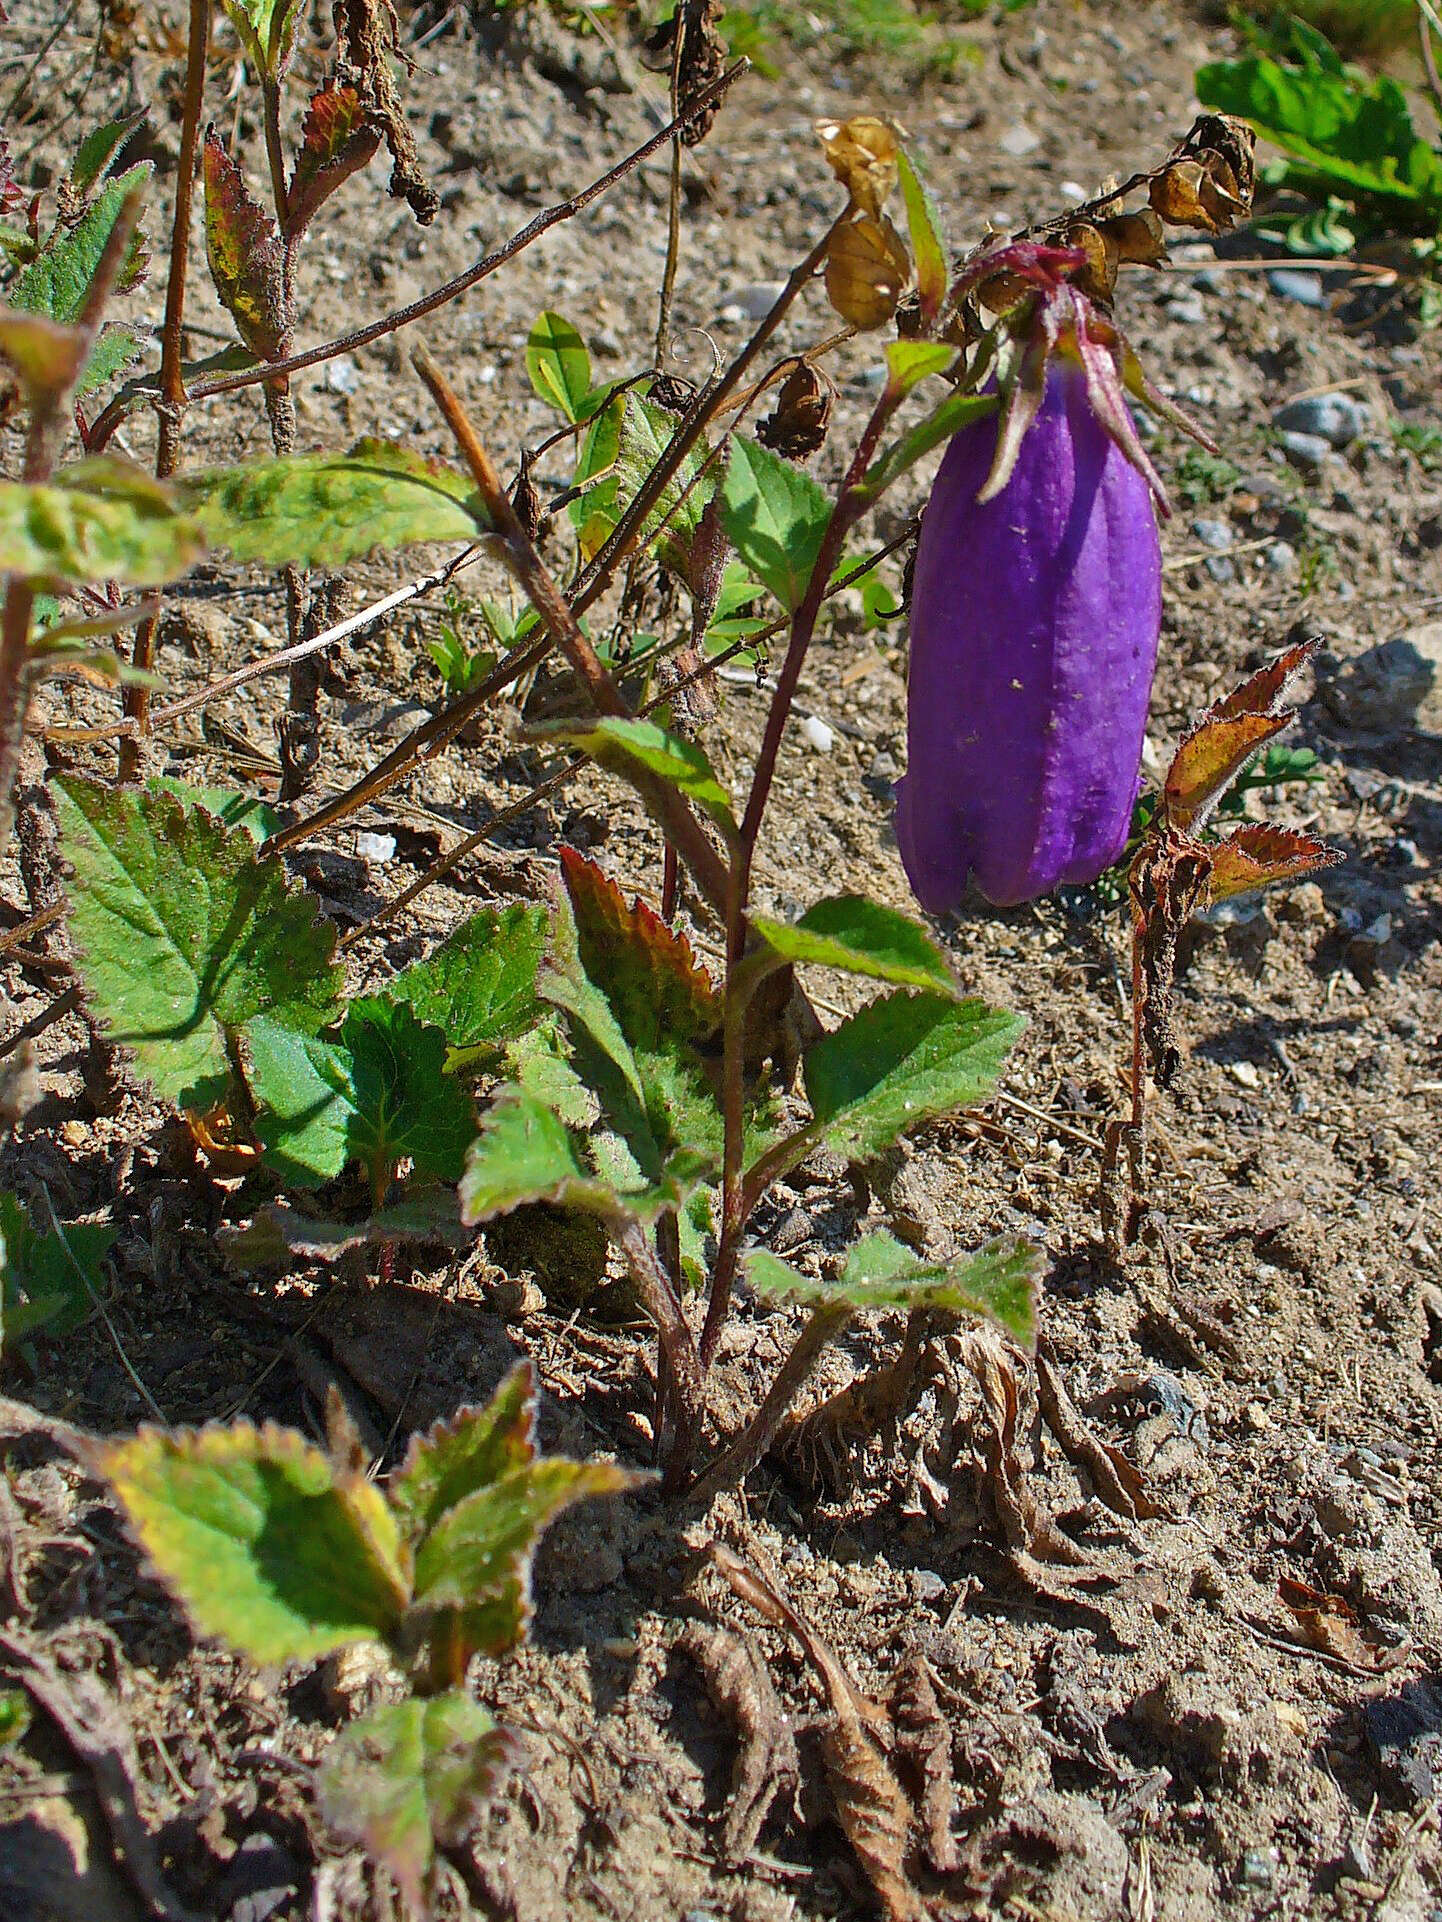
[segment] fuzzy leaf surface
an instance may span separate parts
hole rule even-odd
[[[385,1639],[398,1628],[409,1595],[396,1524],[378,1490],[361,1474],[340,1476],[326,1456],[293,1430],[240,1422],[224,1428],[165,1431],[145,1427],[132,1439],[98,1448],[98,1464],[117,1492],[141,1545],[200,1633],[223,1637],[261,1663],[313,1658],[357,1640]]]
[[[82,462],[64,470],[48,485],[0,481],[0,570],[38,581],[99,584],[110,580],[140,586],[160,586],[183,575],[204,550],[205,538],[197,518],[183,511],[175,493],[122,461],[107,458]]]
[[[897,165],[913,258],[917,290],[924,320],[933,320],[939,312],[948,290],[948,253],[940,218],[931,195],[905,148],[897,148]]]
[[[486,511],[468,478],[399,446],[367,438],[345,454],[294,456],[186,474],[179,487],[208,541],[230,549],[237,559],[334,568],[379,548],[393,549],[428,541],[475,540],[487,531]]]
[[[531,1029],[540,1013],[535,981],[546,947],[547,917],[543,908],[522,902],[500,911],[482,909],[463,922],[426,957],[410,964],[385,986],[385,999],[409,1006],[419,1020],[440,1029],[449,1043],[451,1067],[481,1059]]]
[[[214,130],[206,134],[202,152],[205,238],[209,268],[216,291],[246,346],[262,360],[281,357],[285,330],[282,308],[283,245],[273,217],[252,197],[240,168]]]
[[[436,1844],[462,1844],[471,1825],[499,1789],[518,1752],[515,1740],[461,1687],[430,1698],[414,1697],[377,1708],[338,1735],[320,1766],[318,1783],[322,1812],[333,1829],[356,1840],[395,1877],[410,1912],[419,1912]]]
[[[733,434],[722,496],[722,518],[725,531],[740,557],[789,613],[797,610],[811,577],[832,512],[832,500],[811,476],[791,462],[738,435]]]
[[[881,1231],[865,1236],[850,1249],[839,1280],[817,1280],[803,1275],[764,1249],[746,1256],[747,1276],[756,1291],[770,1300],[790,1300],[811,1307],[843,1302],[857,1310],[930,1308],[942,1312],[977,1315],[999,1323],[1029,1350],[1034,1346],[1039,1253],[1030,1243],[1014,1238],[999,1239],[971,1256],[938,1263],[921,1258],[891,1235]]]
[[[922,1122],[971,1106],[994,1088],[1006,1055],[1024,1027],[1023,1018],[973,999],[959,1002],[937,994],[900,992],[875,1001],[818,1042],[805,1056],[803,1072],[807,1094],[824,1144],[850,1161],[874,1157]]]
[[[150,791],[170,794],[187,811],[198,809],[210,815],[227,827],[245,827],[258,847],[280,830],[280,818],[274,809],[259,799],[236,790],[207,786],[196,786],[169,775],[154,775],[145,784]]]
[[[154,167],[145,161],[106,182],[77,222],[68,228],[62,222],[41,246],[34,259],[15,276],[5,291],[9,305],[70,325],[80,318],[94,274],[129,193],[149,181]],[[138,236],[126,268],[122,270],[121,283],[141,270]]]
[[[924,988],[957,998],[960,992],[944,955],[927,933],[909,918],[863,896],[847,895],[817,901],[795,924],[753,914],[751,924],[782,960],[830,967],[904,986]]]
[[[691,540],[699,527],[707,504],[716,490],[715,469],[702,470],[708,449],[703,444],[691,450],[642,525],[645,541],[656,537],[656,552],[664,564],[685,576]],[[661,459],[678,425],[677,417],[631,389],[623,397],[615,466],[615,517],[624,513]]]
[[[460,1188],[462,1220],[472,1225],[530,1202],[543,1201],[579,1208],[609,1221],[627,1215],[648,1223],[665,1210],[675,1210],[714,1169],[714,1160],[681,1148],[665,1159],[654,1179],[619,1189],[599,1176],[583,1155],[580,1145],[556,1114],[533,1096],[516,1089],[507,1091],[483,1117],[480,1133],[471,1146]]]
[[[288,64],[293,45],[301,0],[223,0],[225,10],[259,75],[278,78]]]
[[[527,1360],[510,1370],[486,1406],[466,1408],[413,1438],[403,1464],[390,1480],[386,1494],[411,1543],[419,1542],[451,1507],[474,1493],[528,1466],[536,1456],[536,1385],[533,1365]]]
[[[169,794],[117,790],[69,774],[54,781],[65,859],[72,865],[70,925],[87,1000],[110,1039],[134,1049],[140,1067],[163,1098],[197,1109],[221,1099],[230,1080],[228,1040],[259,1014],[304,1033],[319,1030],[335,1009],[341,983],[334,961],[334,930],[318,918],[310,901],[290,887],[279,861],[262,857],[245,829],[230,829],[199,810],[186,810]]]
[[[288,236],[303,232],[321,205],[349,176],[363,168],[379,149],[380,133],[368,123],[363,102],[354,86],[332,84],[312,94],[302,129],[302,138],[288,190],[285,223]]]

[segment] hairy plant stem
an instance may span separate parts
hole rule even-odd
[[[187,401],[182,369],[183,327],[191,216],[205,84],[211,9],[210,0],[190,0],[186,73],[177,179],[162,335],[156,477],[169,479],[178,464],[181,429]],[[135,723],[135,737],[122,740],[117,758],[121,780],[134,779],[140,770],[143,737],[148,733],[150,688],[144,681],[124,689],[123,714]],[[159,608],[138,625],[132,649],[132,664],[144,673],[152,671]],[[97,452],[107,440],[92,429],[92,444]]]
[[[831,1302],[813,1309],[756,1413],[707,1471],[687,1492],[687,1498],[703,1505],[728,1488],[737,1485],[763,1457],[793,1401],[814,1370],[825,1348],[851,1320],[854,1310],[847,1302]]]
[[[889,384],[883,391],[858,442],[840,488],[805,593],[793,617],[789,643],[766,720],[762,741],[727,879],[727,961],[722,1071],[725,1138],[723,1154],[722,1227],[700,1347],[703,1371],[712,1363],[728,1311],[745,1227],[759,1196],[744,1179],[744,1094],[745,1006],[755,981],[737,979],[745,957],[749,891],[754,855],[775,773],[776,762],[827,585],[839,559],[846,535],[869,504],[858,491],[883,433],[903,395]]]

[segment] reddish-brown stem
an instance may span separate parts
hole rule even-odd
[[[847,1303],[829,1303],[812,1311],[754,1416],[688,1493],[688,1499],[704,1505],[728,1488],[740,1483],[766,1452],[790,1406],[814,1370],[825,1348],[851,1320],[854,1310]]]
[[[183,376],[183,327],[190,227],[206,73],[211,8],[210,0],[190,0],[186,77],[162,339],[156,473],[162,480],[173,474],[178,463],[181,424],[187,401]],[[143,737],[148,729],[150,689],[144,682],[126,687],[123,697],[123,713],[136,724],[136,737]],[[152,669],[158,612],[138,625],[132,652],[133,665],[146,674]],[[122,779],[133,778],[139,769],[141,751],[139,739],[121,742],[118,766]],[[98,450],[106,440],[95,431],[92,442]]]

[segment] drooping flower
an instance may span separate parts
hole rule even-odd
[[[951,440],[927,506],[917,549],[911,604],[907,774],[899,785],[896,832],[906,872],[919,902],[933,913],[956,908],[972,880],[994,905],[1011,905],[1096,878],[1123,851],[1139,786],[1140,758],[1161,623],[1160,550],[1150,471],[1120,446],[1132,424],[1114,418],[1122,396],[1078,307],[1070,340],[1055,328],[994,419],[974,421]]]

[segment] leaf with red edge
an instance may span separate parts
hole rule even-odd
[[[1209,714],[1182,740],[1167,773],[1163,798],[1166,817],[1172,827],[1185,831],[1200,827],[1232,780],[1266,743],[1286,728],[1295,716],[1286,710],[1278,715],[1246,711],[1225,717]]]
[[[525,1360],[509,1372],[486,1407],[468,1407],[413,1438],[403,1464],[391,1478],[387,1491],[390,1505],[413,1544],[420,1542],[446,1511],[481,1488],[529,1465],[536,1455],[536,1389],[534,1365]]]
[[[561,848],[562,873],[575,918],[581,964],[588,978],[604,992],[614,1015],[631,1048],[649,1052],[681,1042],[697,1042],[717,1032],[723,1015],[720,995],[683,934],[672,927],[639,897],[629,908],[619,887],[595,865],[570,848]]]
[[[322,203],[352,174],[366,166],[380,145],[380,132],[370,124],[358,91],[353,86],[331,85],[313,94],[303,125],[302,138],[287,196],[285,227],[291,237],[302,233]]]
[[[1208,895],[1213,903],[1272,884],[1294,882],[1307,874],[1339,864],[1345,858],[1341,851],[1308,834],[1263,823],[1246,825],[1212,850]]]
[[[279,359],[284,329],[282,285],[283,247],[273,219],[251,196],[239,167],[213,129],[207,132],[202,155],[207,256],[213,282],[244,343],[261,359]]]
[[[1287,649],[1233,692],[1208,710],[1204,720],[1226,719],[1245,714],[1258,715],[1274,715],[1278,713],[1277,703],[1291,678],[1303,665],[1320,643],[1314,636]]]

